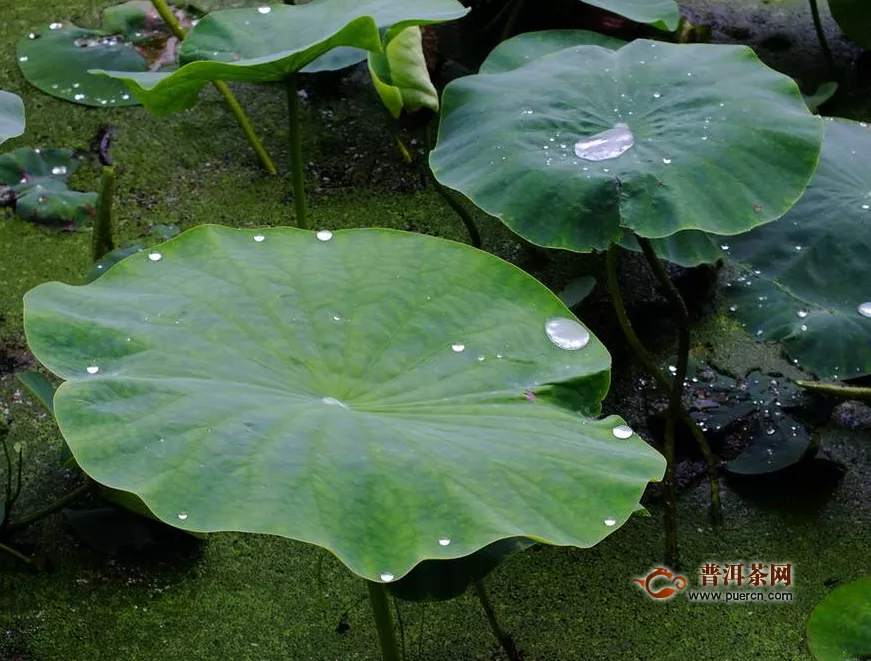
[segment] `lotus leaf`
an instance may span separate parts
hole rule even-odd
[[[808,643],[812,653],[818,661],[860,661],[871,657],[871,577],[866,577],[839,587],[827,596],[813,611],[808,623]]]
[[[368,58],[369,70],[377,92],[392,116],[397,119],[404,109],[408,112],[414,112],[426,107],[437,113],[439,106],[438,94],[430,78],[423,50],[422,34],[418,26],[407,28],[401,32],[387,45],[382,53],[371,53]]]
[[[22,135],[25,128],[25,110],[22,100],[16,95],[0,90],[0,145],[8,139]]]
[[[286,536],[328,548],[359,576],[386,583],[402,577],[423,560],[465,557],[501,539],[520,536],[552,544],[591,547],[631,517],[647,482],[662,477],[665,460],[614,416],[595,421],[610,380],[608,352],[549,290],[522,271],[486,253],[442,239],[388,230],[306,231],[290,228],[254,231],[201,225],[149,251],[129,256],[91,284],[78,287],[48,282],[25,296],[25,331],[34,356],[64,381],[54,397],[56,420],[80,467],[101,484],[137,494],[159,519],[189,531],[248,531]]]

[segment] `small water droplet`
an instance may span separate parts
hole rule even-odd
[[[74,95],[74,99],[77,101],[80,101],[85,99],[86,97],[87,96],[81,93],[78,93]]]
[[[724,251],[728,251],[730,250],[730,246],[727,244],[723,244],[719,247]]]
[[[27,62],[29,59],[29,57],[27,56],[23,56],[19,57],[19,59],[20,62]]]
[[[669,158],[665,158],[665,156],[662,160],[664,164],[671,164],[672,162],[673,161]]]
[[[32,32],[28,34],[28,39],[33,40],[37,39],[38,37],[38,35]]]
[[[59,166],[54,166],[51,170],[51,174],[55,176],[59,176],[66,175],[68,170],[66,166],[61,165]]]
[[[578,350],[584,348],[590,342],[590,333],[578,322],[574,320],[566,318],[551,318],[546,321],[545,326],[546,333],[551,342],[561,349],[570,350]]]
[[[673,365],[669,365],[668,367],[668,371],[672,374],[676,374],[677,372],[677,367]]]
[[[867,318],[871,318],[871,301],[862,303],[858,306],[857,310],[860,315]]]
[[[266,237],[262,234],[258,234],[253,237],[253,240],[258,243],[260,243],[264,241]]]
[[[394,575],[392,573],[388,572],[381,572],[380,577],[381,581],[386,582],[390,582],[394,579]]]
[[[323,403],[329,405],[334,405],[343,408],[347,409],[349,407],[341,401],[333,397],[325,397],[321,399]]]
[[[631,427],[627,425],[618,425],[612,429],[612,434],[617,438],[623,440],[630,438],[634,433]]]
[[[771,428],[766,430],[766,434],[770,436],[775,434],[776,432],[777,431],[773,428]]]
[[[148,257],[150,261],[156,262],[161,260],[162,258],[162,254],[158,252],[153,252],[148,254]]]
[[[451,539],[446,537],[441,537],[443,538],[439,538],[438,542],[440,546],[446,547],[446,546],[450,545],[451,541]]]
[[[188,517],[188,513],[184,511],[182,511],[178,513],[177,518],[182,521],[185,521]]]
[[[807,317],[809,315],[809,311],[805,308],[801,308],[796,313],[798,317],[803,319]]]
[[[318,240],[326,242],[332,239],[332,232],[329,230],[321,230],[316,233],[316,237]]]
[[[60,29],[63,27],[63,23],[59,22],[54,22],[49,25],[49,29],[54,30]]]
[[[737,307],[736,305],[733,305],[729,307],[729,311],[732,312],[736,312],[738,308]]]
[[[657,99],[661,98],[661,93],[657,92],[654,92],[653,95],[653,97]]]
[[[130,99],[130,95],[125,93],[121,95],[121,99],[126,101]]]
[[[579,141],[574,146],[575,154],[580,158],[590,161],[602,161],[617,158],[630,149],[634,144],[634,137],[626,124],[618,123],[614,127]]]
[[[459,352],[463,352],[465,349],[465,345],[460,343],[456,343],[451,345],[451,347],[453,351],[459,353]]]
[[[803,331],[803,332],[808,330],[808,326],[803,324],[800,326],[800,330]]]
[[[604,524],[609,527],[613,527],[616,523],[616,519],[611,518],[608,518],[604,519]]]
[[[90,374],[96,374],[98,373],[100,368],[97,365],[87,366],[86,371]]]
[[[262,14],[267,14],[271,12],[271,7],[267,6],[260,6],[262,7],[258,7],[258,12]]]

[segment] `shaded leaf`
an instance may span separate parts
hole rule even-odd
[[[845,120],[828,120],[826,124],[826,138],[819,167],[805,195],[786,216],[774,223],[730,240],[729,260],[740,269],[738,277],[726,290],[727,298],[737,317],[754,336],[780,342],[791,356],[804,367],[826,378],[850,378],[871,374],[871,280],[868,275],[868,256],[871,252],[871,165],[867,158],[871,145],[871,129],[862,124]]]
[[[429,157],[433,171],[441,183],[462,193],[521,236],[538,245],[582,252],[605,249],[629,231],[648,238],[665,238],[680,231],[694,229],[724,235],[737,234],[778,218],[800,197],[816,167],[823,131],[822,121],[810,114],[794,82],[760,63],[751,49],[741,46],[679,45],[637,40],[615,51],[593,46],[572,47],[542,56],[519,68],[501,73],[470,76],[451,82],[444,91],[438,144]],[[759,172],[776,172],[776,177],[760,177]]]
[[[449,241],[410,233],[368,229],[316,234],[291,227],[253,231],[201,225],[149,252],[129,256],[88,286],[45,284],[26,294],[25,327],[29,345],[39,360],[65,381],[55,396],[56,419],[81,468],[97,481],[137,494],[159,519],[190,531],[237,530],[286,536],[328,548],[355,573],[372,580],[400,579],[422,560],[463,558],[503,538],[525,536],[542,542],[586,547],[597,543],[629,518],[648,481],[662,477],[664,459],[636,435],[616,439],[617,416],[595,421],[580,412],[598,412],[609,385],[610,356],[551,292],[524,272],[486,253]]]
[[[255,8],[225,10],[209,14],[193,28],[183,43],[179,56],[180,69],[172,73],[128,73],[119,71],[97,70],[93,72],[125,80],[134,95],[152,112],[163,115],[195,106],[201,88],[212,80],[223,80],[256,83],[281,81],[299,70],[324,70],[328,63],[322,63],[318,69],[307,68],[320,57],[339,47],[350,47],[378,53],[404,28],[450,20],[463,16],[467,11],[455,0],[420,0],[415,3],[397,3],[390,0],[317,0],[303,5],[271,5]],[[349,52],[345,50],[334,64],[345,66]]]
[[[66,149],[40,149],[20,148],[0,156],[0,185],[8,186],[14,195],[14,208],[20,218],[37,223],[72,230],[82,227],[91,221],[95,213],[97,193],[84,193],[70,190],[67,186],[68,177],[80,167],[81,161],[73,156],[73,151]]]
[[[674,0],[582,0],[587,4],[598,7],[641,23],[650,23],[663,30],[673,31],[677,29],[679,18],[679,6]]]
[[[560,299],[568,308],[573,308],[580,304],[593,290],[596,284],[596,279],[592,276],[581,276],[568,283],[565,288],[557,294]]]
[[[19,136],[23,134],[25,127],[25,110],[21,98],[14,94],[0,90],[0,144],[11,138]]]
[[[817,605],[810,617],[807,628],[808,644],[817,661],[863,661],[871,658],[871,577],[866,577],[838,587]]]
[[[28,370],[15,374],[19,381],[28,388],[28,389],[53,417],[54,413],[53,404],[53,399],[56,388],[53,383],[46,378],[43,374],[34,370]]]

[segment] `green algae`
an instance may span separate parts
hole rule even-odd
[[[703,561],[785,561],[795,563],[795,602],[786,604],[698,605],[679,598],[664,604],[647,599],[631,579],[645,574],[661,558],[662,527],[660,519],[634,519],[594,549],[537,548],[512,558],[493,574],[489,584],[503,623],[532,661],[612,659],[670,661],[810,660],[804,640],[806,618],[832,585],[871,573],[871,445],[869,436],[829,427],[822,434],[822,449],[847,466],[847,473],[832,496],[775,509],[741,492],[724,489],[725,526],[713,530],[707,523],[705,483],[686,491],[680,505],[682,567],[692,579]],[[132,661],[306,659],[375,659],[379,656],[364,586],[329,555],[293,541],[254,535],[216,534],[198,548],[179,538],[179,548],[109,560],[77,544],[56,516],[29,529],[18,541],[32,544],[53,561],[56,571],[34,576],[0,557],[0,659],[35,661]],[[121,240],[148,237],[153,224],[173,222],[183,229],[208,221],[242,227],[290,223],[289,181],[264,174],[218,95],[208,90],[195,110],[159,122],[141,109],[86,109],[51,98],[27,86],[16,71],[14,45],[23,33],[49,21],[71,18],[94,24],[98,8],[110,3],[25,0],[5,9],[0,34],[0,87],[23,95],[28,111],[28,133],[8,145],[68,146],[84,151],[104,124],[114,126],[113,156],[119,173],[116,213]],[[374,225],[422,231],[466,242],[463,226],[432,190],[421,187],[419,172],[405,165],[392,140],[395,127],[363,80],[351,77],[335,95],[313,82],[302,114],[313,223],[332,228]],[[0,338],[22,348],[21,296],[45,280],[80,282],[89,265],[87,235],[54,234],[11,218],[0,223]],[[470,596],[445,604],[400,606],[410,659],[501,659],[478,602]],[[76,476],[58,466],[61,440],[53,423],[9,375],[0,377],[0,398],[13,420],[10,442],[26,442],[26,481],[21,508],[39,507],[75,485]],[[729,318],[711,314],[696,330],[696,345],[712,347],[718,365],[738,373],[756,367],[792,373],[775,346],[755,343]],[[235,87],[274,160],[285,163],[286,111],[281,88]],[[494,220],[482,218],[485,245],[506,257],[517,257],[519,244]],[[610,407],[626,407],[634,385],[630,375],[617,374]],[[81,190],[96,190],[99,168],[86,165],[71,183]],[[558,282],[573,259],[561,259],[559,267],[548,267],[548,281]]]

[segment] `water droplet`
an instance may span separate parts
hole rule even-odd
[[[443,538],[439,538],[438,542],[440,546],[446,547],[446,546],[450,545],[451,541],[451,539],[446,537],[441,537]]]
[[[321,241],[328,241],[332,239],[332,232],[328,230],[321,230],[316,233],[316,238]]]
[[[253,237],[254,241],[260,243],[264,241],[266,237],[262,234],[258,234]]]
[[[19,59],[20,62],[27,62],[29,59],[29,57],[27,56],[23,56],[19,57]]]
[[[604,524],[609,527],[616,525],[616,519],[611,518],[607,518],[605,519],[604,520]]]
[[[672,374],[676,374],[677,372],[677,367],[673,365],[669,365],[668,367],[668,371]]]
[[[477,357],[478,362],[482,362],[485,360],[485,356],[481,355]]]
[[[801,308],[796,313],[798,317],[803,319],[807,317],[809,313],[807,309],[803,308]]]
[[[322,403],[329,405],[334,405],[343,408],[347,409],[349,407],[339,400],[335,398],[331,397],[326,397],[322,398]]]
[[[627,425],[618,425],[612,429],[612,434],[617,438],[623,440],[630,438],[634,433],[631,427]]]
[[[525,109],[527,110],[523,110],[522,113],[524,115],[531,115],[535,112],[531,109]]]
[[[575,154],[580,158],[590,161],[600,161],[617,158],[631,148],[634,144],[634,137],[626,124],[618,123],[611,129],[606,130],[588,138],[578,141],[574,146]]]
[[[271,12],[271,7],[267,6],[260,6],[262,7],[258,7],[258,12],[262,14],[267,14]]]
[[[60,29],[63,27],[63,23],[59,22],[54,22],[49,25],[49,29],[54,30]]]
[[[662,160],[664,164],[671,164],[672,162],[673,161],[669,158],[663,158]]]
[[[808,326],[803,324],[800,326],[800,330],[803,331],[803,332],[808,330]]]
[[[453,351],[459,353],[459,352],[463,352],[465,349],[465,345],[460,343],[456,343],[451,345],[451,347]]]
[[[734,312],[736,312],[738,308],[737,307],[736,305],[733,305],[729,307],[729,311]]]
[[[161,260],[162,258],[162,254],[158,252],[153,252],[148,254],[148,257],[150,261],[156,262]]]
[[[728,251],[730,250],[730,246],[727,244],[722,244],[720,247],[720,249],[724,251]]]
[[[862,303],[858,306],[857,310],[860,315],[867,318],[871,318],[871,301]]]
[[[85,99],[86,97],[87,96],[81,93],[78,93],[74,95],[74,99],[77,101],[80,101]]]
[[[38,37],[38,35],[32,32],[28,34],[28,39],[33,40],[37,39]]]
[[[773,428],[771,428],[766,430],[766,434],[770,436],[775,434],[776,432],[777,431]]]
[[[87,366],[86,371],[90,374],[94,374],[98,373],[100,368],[97,365]]]
[[[393,580],[394,579],[394,575],[392,573],[388,572],[381,572],[380,577],[381,581],[385,582],[389,582]]]
[[[130,99],[130,95],[125,93],[121,95],[121,99],[126,101]]]
[[[188,513],[184,511],[182,511],[178,513],[177,518],[182,521],[185,521],[188,517]]]
[[[657,92],[654,92],[653,95],[653,97],[657,99],[661,98],[661,93]]]
[[[66,175],[68,170],[66,166],[54,166],[51,170],[51,174],[55,176],[59,176]]]
[[[566,318],[551,318],[546,321],[545,326],[545,330],[548,337],[557,347],[567,350],[578,350],[583,348],[590,342],[590,334],[588,330],[577,321]]]

